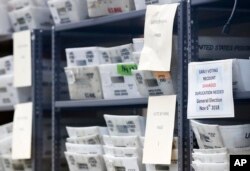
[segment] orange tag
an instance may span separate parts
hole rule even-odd
[[[163,78],[167,79],[171,79],[171,75],[170,72],[158,71],[154,71],[153,74],[155,78],[159,79]]]

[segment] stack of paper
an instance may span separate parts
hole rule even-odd
[[[195,149],[193,154],[193,160],[192,165],[195,171],[214,170],[229,170],[229,155],[250,155],[250,143],[249,136],[250,124],[238,125],[228,125],[224,126],[212,124],[201,123],[197,121],[191,120],[191,125],[197,140],[200,149]]]
[[[7,123],[9,124],[1,125],[0,128],[0,171],[13,171],[17,169],[21,171],[31,171],[32,169],[32,167],[31,160],[13,160],[12,157],[11,152],[12,154],[12,138],[13,124],[11,123]]]
[[[103,135],[107,135],[108,133],[107,128],[104,127],[100,127],[95,126],[91,127],[66,127],[69,137],[70,138],[67,138],[65,155],[67,160],[70,171],[79,171],[83,169],[85,169],[91,171],[105,171],[106,169],[103,158],[102,136]]]
[[[49,29],[53,25],[53,21],[49,10],[47,6],[47,2],[44,0],[9,0],[8,3],[9,15],[11,23],[14,29],[14,31],[18,31],[36,29]]]
[[[128,116],[108,115],[104,115],[105,120],[109,130],[110,136],[104,136],[103,138],[105,146],[104,147],[104,154],[105,152],[104,158],[108,171],[111,171],[117,168],[121,168],[126,171],[132,170],[139,171],[144,171],[145,167],[142,163],[142,146],[139,140],[139,136],[144,136],[145,132],[145,118],[140,116]]]

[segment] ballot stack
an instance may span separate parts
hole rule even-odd
[[[166,171],[178,171],[178,138],[174,136],[173,141],[171,165],[145,164],[142,163],[146,122],[146,118],[138,115],[118,115],[104,114],[104,117],[107,127],[92,126],[90,127],[66,127],[69,136],[66,140],[66,149],[65,154],[70,171],[79,171],[83,169],[94,171],[112,171],[119,168],[125,171],[135,170],[136,171],[155,171],[159,170]]]
[[[73,100],[92,100],[109,99],[107,100],[116,99],[126,99],[162,95],[169,95],[175,93],[173,81],[169,72],[141,71],[137,70],[139,59],[139,57],[134,54],[140,55],[140,51],[143,46],[143,39],[139,38],[140,39],[133,39],[134,43],[110,47],[90,47],[66,48],[67,66],[65,69],[70,97]]]
[[[192,167],[193,167],[195,171],[218,170],[229,170],[229,155],[250,155],[250,141],[249,136],[250,124],[234,125],[227,125],[209,124],[202,122],[191,120],[191,125],[199,147],[199,149],[194,149],[194,152],[192,154],[193,159],[192,163]]]
[[[13,62],[13,56],[11,55],[9,56],[1,57],[0,60],[0,110],[13,110],[15,104],[26,102],[31,100],[31,90],[29,87],[21,88],[15,88],[14,85],[14,81]]]
[[[144,117],[140,116],[127,116],[111,115],[105,114],[104,116],[109,132],[110,136],[104,136],[103,141],[104,139],[104,154],[105,152],[104,158],[106,165],[107,171],[111,171],[117,168],[120,168],[126,171],[132,170],[141,171],[145,170],[145,166],[142,163],[142,145],[140,142],[139,137],[144,136],[145,134],[145,125],[146,121]]]
[[[90,127],[66,127],[69,137],[66,141],[66,150],[65,154],[70,171],[79,171],[83,169],[89,170],[92,171],[105,171],[106,169],[105,164],[103,159],[103,155],[102,136],[108,134],[107,128],[103,127],[94,126]]]
[[[32,167],[31,160],[14,160],[13,161],[11,151],[12,153],[12,137],[13,125],[12,123],[8,123],[4,125],[1,125],[0,128],[0,171],[12,171],[16,170],[23,171],[31,171],[32,169]]]

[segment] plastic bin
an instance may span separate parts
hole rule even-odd
[[[13,56],[4,56],[6,57],[1,57],[0,60],[0,76],[3,75],[13,74]]]
[[[4,110],[4,109],[8,110],[13,109],[14,105],[20,103],[27,102],[31,100],[31,87],[19,88],[14,88],[13,85],[13,75],[5,75],[0,77],[0,110]]]
[[[113,136],[103,135],[103,140],[104,144],[108,146],[121,147],[142,147],[140,143],[139,138],[138,136]]]
[[[115,157],[136,157],[141,159],[142,157],[142,150],[141,148],[131,147],[117,147],[107,146],[103,146],[104,151],[106,155],[109,155]]]
[[[80,48],[70,48],[66,49],[67,65],[68,67],[77,66],[90,66],[99,65],[100,63],[100,54],[98,50],[98,47],[84,47]]]
[[[9,34],[13,31],[12,25],[8,14],[7,5],[4,5],[0,3],[0,35],[4,35]]]
[[[135,9],[134,1],[132,0],[108,0],[110,1],[104,0],[87,0],[88,8],[88,13],[89,17],[96,17],[103,16],[116,13],[128,12]]]
[[[110,135],[115,136],[144,136],[145,132],[146,119],[144,117],[140,116],[125,116],[111,115],[105,114],[104,116],[109,132]]]
[[[70,98],[75,100],[76,99],[102,99],[103,97],[101,86],[101,81],[98,69],[96,66],[87,66],[83,67],[71,67],[65,68],[65,72],[67,77]]]
[[[89,155],[83,154],[81,154],[69,152],[65,152],[65,154],[69,168],[70,171],[74,171],[85,170],[85,169],[89,171],[105,171],[106,169],[105,164],[101,155],[93,155],[87,154]]]
[[[175,93],[173,86],[172,80],[171,76],[169,72],[161,72],[145,71],[133,70],[132,72],[137,84],[138,90],[142,96],[146,97],[150,96],[165,95],[171,95]]]
[[[51,17],[50,12],[48,8],[40,7],[35,7],[30,6],[17,10],[15,10],[11,12],[9,12],[10,19],[12,24],[15,31],[19,31],[26,30],[31,29],[29,30],[36,29],[50,29],[53,24],[53,21]]]
[[[46,0],[9,0],[8,3],[9,11],[17,10],[23,8],[24,8],[28,6],[41,7],[47,7],[47,3]]]
[[[136,69],[137,69],[137,65],[135,64],[107,64],[103,65],[100,65],[99,68],[101,79],[103,93],[104,99],[118,99],[133,98],[137,98],[141,97],[141,96],[138,91],[137,87],[136,82],[132,74],[131,70]]]
[[[48,3],[49,8],[51,12],[53,19],[56,25],[60,24],[69,23],[78,22],[88,17],[87,6],[87,1],[85,0],[49,0]]]

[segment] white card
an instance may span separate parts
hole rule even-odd
[[[29,31],[21,31],[23,32],[18,32],[13,34],[14,46],[14,87],[27,87],[32,85],[32,64],[31,45],[31,32]]]
[[[233,100],[232,77],[232,66],[233,60],[222,60],[206,62],[195,62],[189,64],[188,73],[188,119],[195,118],[217,118],[230,117],[234,117],[234,104]]]
[[[146,131],[145,138],[143,157],[143,163],[150,164],[167,164],[167,165],[171,164],[172,145],[173,139],[173,135],[175,119],[176,99],[176,95],[169,96],[161,96],[149,97],[147,117]]]
[[[173,28],[175,15],[177,8],[179,4],[175,4],[155,5],[148,5],[147,7],[145,24],[144,37],[144,45],[143,49],[141,53],[138,70],[164,71],[170,71],[171,60],[172,54],[172,46]]]
[[[27,103],[19,104],[15,106],[15,110],[13,126],[13,132],[12,151],[12,158],[15,159],[29,159],[31,158],[32,136],[32,122],[33,106],[32,102]]]

